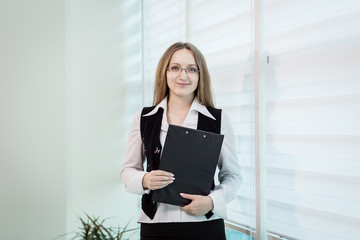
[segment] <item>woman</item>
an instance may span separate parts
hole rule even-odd
[[[225,239],[224,224],[223,218],[226,218],[226,205],[234,196],[241,182],[240,170],[236,156],[234,136],[228,117],[218,109],[214,108],[209,74],[204,57],[198,49],[190,43],[177,42],[168,48],[160,60],[157,68],[154,95],[154,106],[138,111],[133,121],[130,132],[122,172],[122,178],[125,184],[127,191],[136,194],[142,194],[142,208],[138,222],[141,223],[141,240],[164,239],[195,239],[220,240]],[[151,202],[152,190],[163,188],[175,181],[176,176],[169,172],[158,170],[162,147],[164,144],[169,124],[202,130],[208,126],[208,130],[225,135],[220,155],[218,165],[219,170],[218,177],[220,184],[215,187],[208,196],[181,194],[182,197],[191,200],[190,204],[183,207],[162,203]],[[147,162],[147,172],[143,168],[143,162],[146,156]]]

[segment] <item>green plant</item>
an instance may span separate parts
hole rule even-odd
[[[102,220],[98,217],[92,217],[85,213],[86,219],[80,217],[81,227],[79,227],[79,231],[69,233],[74,236],[70,239],[77,240],[122,240],[129,239],[123,237],[129,237],[133,234],[128,234],[135,231],[139,228],[127,229],[128,223],[124,228],[116,227],[117,228],[111,227],[105,227],[104,224],[107,219]],[[61,237],[68,234],[65,234],[58,237]]]

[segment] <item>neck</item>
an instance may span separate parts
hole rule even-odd
[[[175,96],[170,96],[169,94],[168,101],[168,109],[170,109],[173,111],[184,111],[184,110],[188,111],[191,106],[192,103],[194,98],[195,97],[183,98]]]

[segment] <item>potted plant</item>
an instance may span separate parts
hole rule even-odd
[[[76,231],[62,235],[57,238],[59,238],[66,235],[71,234],[73,235],[72,240],[124,240],[129,239],[130,236],[135,233],[138,228],[128,229],[128,223],[124,228],[116,227],[117,228],[111,227],[106,227],[104,224],[107,219],[102,219],[102,220],[98,217],[92,217],[85,213],[87,219],[80,218],[81,226],[78,231]]]

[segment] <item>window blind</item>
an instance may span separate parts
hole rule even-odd
[[[123,6],[122,7],[123,35],[123,41],[122,52],[125,66],[123,74],[124,80],[123,91],[121,94],[123,95],[126,120],[126,129],[129,128],[133,119],[135,112],[142,107],[142,57],[142,37],[141,24],[142,20],[141,9],[141,1],[136,1],[126,0],[122,2]],[[123,138],[124,144],[126,144],[127,139]]]
[[[252,68],[251,53],[252,42],[251,31],[251,1],[227,0],[223,1],[209,0],[194,0],[190,1],[180,0],[176,1],[155,0],[151,1],[143,1],[144,33],[144,71],[146,95],[145,102],[150,105],[152,100],[155,72],[159,59],[168,46],[178,41],[188,41],[196,45],[205,56],[211,76],[216,107],[221,108],[228,114],[232,122],[237,139],[237,146],[240,163],[243,168],[243,184],[235,200],[228,204],[228,213],[229,221],[254,228],[255,221],[254,186],[254,171],[253,160],[254,156],[253,141],[253,85],[251,75]]]
[[[153,98],[154,84],[157,65],[162,55],[171,44],[180,41],[185,41],[186,30],[185,26],[186,12],[185,13],[186,2],[181,0],[168,1],[162,0],[153,0],[149,1],[143,1],[143,40],[144,62],[144,105],[151,105]]]
[[[254,86],[251,72],[253,68],[252,58],[251,1],[240,1],[236,0],[216,1],[194,0],[196,1],[189,1],[190,16],[189,14],[189,41],[192,42],[201,49],[206,58],[212,81],[212,85],[216,107],[223,109],[230,118],[236,135],[239,163],[242,168],[243,183],[235,199],[227,205],[228,211],[228,221],[235,224],[255,228],[255,204],[254,155],[253,132]]]
[[[359,236],[360,192],[356,190],[360,182],[360,126],[360,74],[359,70],[360,36],[360,2],[353,0],[305,0],[301,1],[265,0],[260,2],[263,12],[256,21],[261,22],[262,52],[263,85],[264,111],[265,117],[261,123],[265,126],[263,150],[267,172],[267,216],[266,223],[269,232],[295,239],[353,239]],[[242,167],[243,184],[235,200],[228,204],[228,221],[255,229],[254,140],[254,94],[252,34],[253,1],[227,0],[222,1],[188,0],[167,1],[163,0],[137,1],[142,3],[142,32],[141,53],[142,69],[133,71],[135,80],[141,74],[143,93],[143,105],[151,105],[155,74],[158,61],[168,46],[177,41],[188,41],[193,43],[204,53],[211,74],[216,106],[223,109],[230,116],[237,139],[238,156]],[[135,70],[136,54],[132,57]],[[130,38],[128,48],[134,42]]]
[[[265,155],[267,166],[267,227],[269,231],[297,239],[324,239],[328,240],[357,239],[360,235],[360,194],[359,190],[360,176],[360,58],[360,2],[349,0],[344,1],[334,0],[308,0],[296,1],[268,0],[263,2],[263,18],[264,50],[263,54],[265,101]]]

